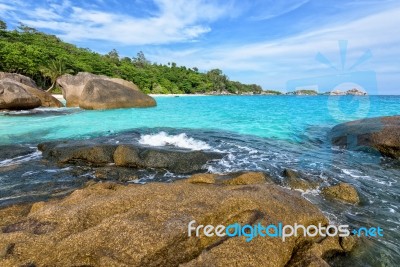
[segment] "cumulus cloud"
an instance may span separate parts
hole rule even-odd
[[[168,44],[169,43],[189,41],[195,39],[211,30],[209,23],[226,15],[227,8],[224,7],[212,1],[200,0],[189,1],[179,0],[154,0],[156,8],[150,16],[140,17],[121,12],[96,9],[96,5],[92,5],[87,8],[75,5],[69,1],[65,0],[63,1],[50,1],[47,9],[39,7],[23,10],[19,20],[23,23],[36,28],[51,30],[66,41],[80,41],[91,40],[110,41],[126,45]],[[16,8],[10,5],[2,4],[5,9]]]

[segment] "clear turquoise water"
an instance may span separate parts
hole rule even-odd
[[[303,96],[230,96],[212,97],[206,96],[204,97],[157,97],[157,108],[137,109],[124,109],[101,111],[85,111],[69,109],[49,116],[45,113],[41,116],[0,116],[0,144],[64,138],[84,137],[137,128],[150,128],[161,127],[203,129],[216,129],[238,133],[279,139],[298,140],[307,129],[312,126],[329,127],[341,122],[366,117],[400,114],[400,98],[387,96],[353,97],[337,97],[319,96],[315,97]]]
[[[143,109],[125,109],[101,111],[83,111],[79,109],[38,109],[33,111],[0,113],[0,145],[18,144],[35,147],[39,142],[57,139],[86,138],[106,136],[107,142],[137,142],[144,136],[169,136],[171,142],[190,142],[190,137],[195,140],[194,145],[205,144],[212,149],[226,153],[224,160],[207,165],[209,172],[227,172],[243,170],[265,171],[281,179],[283,168],[291,168],[322,179],[325,185],[334,184],[340,181],[350,183],[356,187],[361,197],[361,204],[357,206],[333,203],[320,197],[318,190],[303,193],[305,197],[317,205],[333,222],[349,224],[353,227],[378,226],[384,229],[384,238],[365,240],[367,247],[352,254],[342,266],[396,266],[400,261],[400,162],[384,159],[377,155],[356,151],[341,150],[331,146],[327,136],[331,127],[342,122],[369,117],[400,114],[400,96],[339,97],[318,96],[206,96],[202,97],[157,97],[158,107]],[[78,175],[71,173],[71,169],[48,166],[40,161],[40,153],[2,161],[0,152],[0,206],[58,195],[82,185],[91,174]],[[142,176],[139,182],[168,181],[181,178],[170,174],[158,174],[150,171]]]

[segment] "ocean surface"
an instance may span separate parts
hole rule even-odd
[[[44,141],[63,139],[86,139],[106,136],[109,142],[130,142],[153,146],[173,146],[195,150],[219,151],[227,154],[222,160],[206,165],[209,172],[220,173],[245,170],[265,171],[280,179],[284,168],[290,168],[321,179],[328,185],[343,181],[356,186],[361,198],[361,205],[355,206],[324,200],[319,194],[319,189],[302,193],[308,200],[317,204],[333,223],[348,224],[352,227],[380,227],[384,229],[384,237],[363,239],[363,249],[357,250],[344,260],[337,262],[337,266],[398,266],[400,259],[400,162],[359,151],[347,151],[331,146],[328,136],[329,130],[340,123],[361,118],[400,114],[400,96],[213,96],[179,97],[156,97],[158,107],[141,109],[122,109],[102,111],[84,111],[77,108],[45,109],[0,113],[0,148],[28,149],[26,153],[8,158],[0,150],[0,206],[64,195],[92,178],[92,172],[83,170],[78,171],[70,166],[55,166],[41,161],[41,153],[36,150],[37,144]],[[154,181],[163,181],[167,182],[186,177],[167,172],[162,173],[150,170],[145,172],[132,183],[144,183]]]

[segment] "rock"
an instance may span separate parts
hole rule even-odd
[[[273,183],[272,178],[261,172],[237,172],[233,173],[220,175],[208,173],[203,173],[195,174],[188,178],[189,179],[182,180],[187,183],[198,184],[211,184],[234,185],[247,185],[258,184]]]
[[[109,79],[105,76],[101,76],[85,72],[81,72],[76,75],[65,74],[58,78],[57,81],[58,86],[62,89],[63,96],[66,101],[66,107],[79,107],[79,103],[81,94],[87,82],[94,79]]]
[[[23,88],[26,92],[28,94],[32,96],[30,97],[35,97],[40,99],[40,106],[45,107],[62,107],[63,105],[62,103],[55,98],[49,93],[37,88],[37,87],[34,81],[27,77],[22,75],[11,73],[5,73],[0,72],[0,81],[2,81],[8,83],[13,83],[18,86]]]
[[[239,175],[227,180],[223,181],[223,184],[230,185],[241,185],[258,184],[262,184],[267,182],[267,179],[265,174],[260,172],[247,172],[249,173],[239,174]]]
[[[35,96],[40,99],[41,103],[40,106],[43,107],[50,107],[59,108],[64,106],[60,101],[51,95],[51,93],[38,89],[31,87],[24,85],[26,86],[23,86],[27,92]]]
[[[12,73],[0,72],[0,80],[7,79],[9,79],[15,81],[15,82],[23,84],[30,87],[38,89],[38,88],[35,82],[30,78],[26,76],[20,74],[14,73]]]
[[[40,99],[26,91],[22,86],[15,82],[11,80],[6,79],[6,80],[2,79],[4,80],[0,80],[0,109],[18,110],[31,109],[39,107],[41,103]]]
[[[358,194],[356,190],[352,185],[345,183],[340,183],[337,185],[331,186],[323,188],[322,190],[322,194],[329,198],[340,200],[349,203],[354,204],[358,204],[360,201]]]
[[[132,82],[128,81],[118,78],[110,78],[110,81],[117,83],[126,87],[128,87],[136,91],[140,91],[140,90],[137,85],[136,85]]]
[[[299,189],[304,191],[317,188],[318,187],[318,183],[313,181],[309,181],[302,179],[300,174],[297,172],[293,170],[289,169],[285,169],[283,172],[283,176],[287,179],[284,180],[284,184],[292,189]]]
[[[400,158],[400,116],[390,116],[386,117],[369,118],[340,124],[334,127],[330,132],[331,144],[353,150],[371,148],[375,151],[379,151],[381,155],[393,158]]]
[[[151,107],[156,106],[155,100],[151,97],[143,93],[138,90],[133,90],[129,87],[111,81],[98,79],[94,79],[86,83],[86,84],[80,96],[79,107],[85,109],[111,109],[120,108],[143,107]]]
[[[354,88],[352,89],[351,89],[347,91],[346,90],[346,95],[353,95],[362,96],[367,95],[367,93],[358,89]]]
[[[340,237],[340,244],[344,251],[346,252],[350,252],[356,247],[358,239],[354,236],[348,236],[346,237]]]
[[[155,106],[156,104],[154,99],[142,93],[136,85],[131,82],[116,78],[110,78],[106,76],[92,74],[84,72],[80,72],[75,76],[68,74],[62,76],[57,79],[57,83],[62,89],[64,99],[66,99],[67,107],[80,107],[88,109],[101,109],[112,108],[135,107],[146,107]],[[87,84],[88,87],[83,96],[82,105],[81,104],[81,97]],[[101,80],[94,83],[88,84],[95,80]],[[89,99],[95,96],[95,100]],[[127,90],[128,88],[132,90]]]
[[[215,184],[216,182],[217,175],[216,174],[206,173],[198,173],[200,174],[195,174],[193,175],[189,178],[185,180],[184,181],[188,183],[197,184]]]
[[[204,165],[211,160],[220,159],[222,156],[218,153],[200,151],[178,150],[174,150],[163,148],[145,147],[141,147],[133,145],[119,145],[114,154],[114,161],[117,166],[140,168],[148,168],[165,169],[177,173],[190,173],[202,170]]]
[[[5,159],[10,159],[26,155],[30,154],[36,151],[34,149],[27,146],[19,145],[2,145],[0,148],[1,153],[0,154],[0,161],[7,160]]]
[[[53,142],[42,143],[38,145],[39,150],[43,152],[43,158],[57,162],[61,164],[80,164],[92,166],[102,166],[114,163],[119,167],[140,168],[145,169],[150,168],[163,169],[177,173],[190,173],[202,170],[204,165],[209,161],[222,158],[222,155],[218,153],[199,151],[194,151],[179,149],[148,147],[130,144],[125,144],[117,145],[97,143],[88,139],[84,141],[75,141]]]
[[[126,182],[135,180],[139,178],[139,176],[136,169],[126,168],[111,166],[112,167],[106,166],[108,167],[102,167],[96,168],[94,172],[94,176],[98,179],[105,180],[114,180],[122,182]]]
[[[260,184],[232,186],[220,184],[201,185],[189,183],[153,183],[142,185],[121,185],[113,183],[97,183],[76,191],[62,199],[57,199],[33,205],[29,213],[16,211],[14,217],[6,216],[12,208],[0,209],[0,250],[6,255],[0,258],[0,266],[21,266],[28,263],[35,266],[195,266],[265,266],[286,266],[300,261],[303,255],[303,266],[327,266],[325,255],[333,257],[335,253],[343,253],[338,239],[300,236],[287,238],[284,243],[280,238],[257,237],[249,243],[245,241],[246,237],[207,237],[203,234],[198,237],[188,235],[188,223],[194,220],[194,225],[227,225],[237,222],[243,224],[266,224],[274,223],[312,225],[325,225],[329,222],[317,208],[294,191],[288,190],[272,184]]]
[[[80,163],[97,166],[103,166],[109,163],[113,163],[113,156],[116,146],[114,145],[78,144],[66,142],[65,143],[51,142],[47,143],[43,143],[38,145],[38,149],[42,152],[45,159],[55,160],[59,163]]]

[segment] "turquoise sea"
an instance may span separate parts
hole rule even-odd
[[[0,113],[0,147],[8,145],[32,148],[32,152],[27,155],[10,158],[0,157],[0,206],[61,195],[79,186],[90,178],[90,172],[77,174],[67,167],[48,166],[40,162],[41,153],[34,149],[40,142],[59,139],[81,139],[106,136],[110,142],[138,142],[146,145],[163,146],[167,145],[187,148],[219,151],[227,154],[222,160],[208,165],[208,171],[217,173],[245,170],[257,170],[269,172],[280,179],[284,168],[291,168],[322,179],[326,185],[343,181],[354,185],[360,194],[362,202],[357,206],[331,202],[320,197],[318,189],[302,193],[306,198],[320,207],[330,220],[337,223],[347,223],[354,227],[380,227],[384,229],[384,237],[363,240],[365,249],[356,251],[345,261],[343,266],[396,266],[400,261],[400,162],[359,151],[347,151],[331,146],[328,136],[329,130],[338,123],[362,118],[400,114],[400,96],[206,96],[183,96],[177,97],[156,97],[158,107],[142,109],[124,109],[101,111],[84,111],[77,108],[47,109]],[[135,182],[168,181],[184,178],[178,175],[148,171]]]

